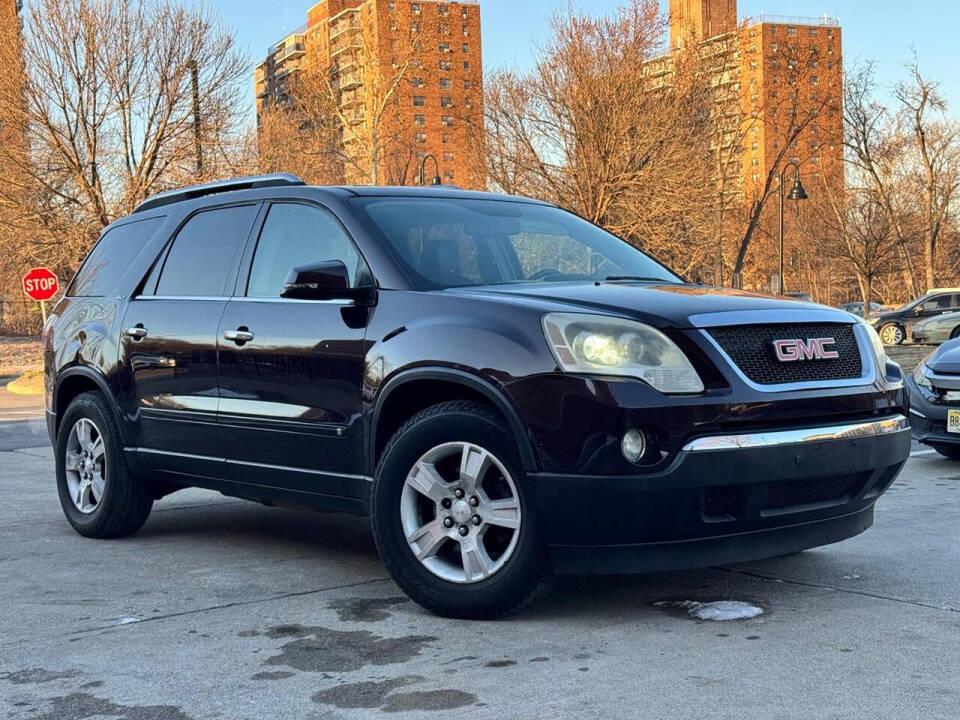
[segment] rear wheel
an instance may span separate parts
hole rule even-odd
[[[64,514],[74,529],[81,535],[98,538],[120,537],[134,533],[142,527],[150,513],[154,496],[132,477],[123,454],[123,445],[117,426],[107,402],[99,392],[89,392],[78,396],[68,407],[61,421],[56,444],[56,471],[58,491]]]
[[[371,518],[378,550],[397,584],[415,601],[432,612],[451,617],[490,619],[510,613],[540,595],[551,583],[552,576],[547,549],[538,530],[536,516],[525,492],[522,465],[512,439],[503,429],[503,421],[486,406],[477,402],[457,401],[439,404],[416,415],[397,432],[383,453],[374,481]]]
[[[890,323],[882,326],[878,333],[882,341],[886,345],[898,345],[902,344],[905,338],[905,334],[902,327],[894,323]]]
[[[933,444],[931,447],[937,452],[948,459],[955,460],[960,460],[960,445],[944,444]]]

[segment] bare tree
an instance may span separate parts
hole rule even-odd
[[[901,109],[901,123],[905,128],[909,143],[919,160],[919,167],[912,173],[923,197],[922,212],[922,230],[926,286],[927,290],[936,286],[935,265],[937,249],[950,211],[960,192],[960,124],[945,117],[946,103],[939,91],[939,84],[931,81],[921,75],[918,65],[915,60],[909,67],[912,80],[899,84],[896,93]]]
[[[3,147],[0,151],[26,175],[30,200],[20,219],[30,229],[20,250],[68,272],[75,267],[102,227],[132,209],[148,195],[197,178],[195,98],[199,105],[205,156],[205,178],[230,171],[240,145],[247,63],[231,37],[211,11],[187,9],[156,0],[35,0],[24,19],[23,60],[27,70],[20,121],[26,132],[29,152],[13,157]],[[192,82],[192,67],[197,67],[197,86]]]
[[[706,257],[714,257],[713,242],[708,252],[704,229],[710,218],[701,197],[715,191],[708,127],[712,89],[699,75],[701,57],[694,53],[663,57],[664,22],[655,0],[632,0],[610,16],[597,18],[570,10],[553,17],[553,36],[534,69],[527,73],[499,73],[486,82],[486,168],[491,184],[503,190],[525,192],[551,200],[616,233],[684,271],[702,265]]]

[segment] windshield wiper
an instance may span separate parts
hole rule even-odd
[[[605,277],[603,281],[606,282],[629,281],[661,282],[671,284],[677,284],[672,281],[662,278],[641,276],[619,275],[611,275]]]

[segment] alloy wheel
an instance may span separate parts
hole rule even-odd
[[[521,522],[521,503],[516,484],[503,463],[487,450],[475,444],[464,442],[451,442],[434,447],[420,458],[407,475],[400,500],[401,526],[411,551],[423,566],[436,576],[451,582],[465,584],[483,581],[501,570],[513,554],[519,538]]]
[[[96,511],[102,501],[105,489],[106,465],[105,442],[101,431],[93,421],[87,418],[81,418],[72,427],[66,445],[64,463],[68,493],[76,509],[85,514],[90,514]]]
[[[882,327],[880,335],[882,340],[885,345],[899,345],[903,340],[903,330],[898,326],[893,324]]]

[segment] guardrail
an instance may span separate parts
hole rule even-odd
[[[761,13],[756,16],[750,18],[746,20],[747,25],[764,23],[771,24],[822,27],[839,27],[840,23],[839,19],[825,15],[821,17],[807,17],[769,14],[765,13]]]

